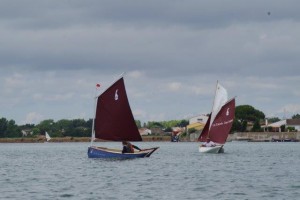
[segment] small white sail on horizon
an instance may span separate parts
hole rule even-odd
[[[50,135],[46,132],[45,131],[45,135],[47,142],[51,140],[51,139]]]

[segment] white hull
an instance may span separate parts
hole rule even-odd
[[[200,145],[199,148],[199,152],[204,153],[224,153],[223,145],[219,145],[211,147],[205,147]]]

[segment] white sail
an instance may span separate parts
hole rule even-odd
[[[45,132],[45,134],[47,142],[51,140],[51,138],[47,132]]]
[[[222,107],[228,100],[228,96],[227,91],[223,86],[218,83],[217,82],[216,92],[214,101],[212,110],[210,124],[209,128],[211,127],[212,123],[213,123],[215,118]]]

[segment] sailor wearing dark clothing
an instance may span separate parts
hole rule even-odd
[[[131,143],[126,141],[122,141],[123,147],[122,153],[134,153],[134,149],[136,149],[140,151],[142,150],[140,148],[136,146],[131,144]]]

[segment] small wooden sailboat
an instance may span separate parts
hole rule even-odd
[[[226,89],[218,83],[217,84],[215,96],[213,107],[207,122],[197,141],[206,142],[208,139],[212,141],[212,145],[202,144],[199,147],[199,152],[206,153],[223,153],[224,149],[223,147],[225,143],[230,132],[232,126],[235,113],[235,98],[233,98],[228,101],[228,95]]]
[[[48,143],[51,139],[50,135],[46,132],[45,133],[46,140]]]
[[[132,153],[122,153],[122,150],[112,149],[107,148],[103,147],[99,147],[93,146],[93,140],[96,138],[111,141],[142,141],[142,138],[135,123],[134,119],[129,103],[127,96],[123,77],[121,77],[106,90],[100,95],[96,99],[95,118],[93,122],[93,127],[92,134],[91,145],[88,149],[88,158],[136,158],[149,157],[152,153],[158,149],[158,147],[147,149],[143,149],[139,151]]]

